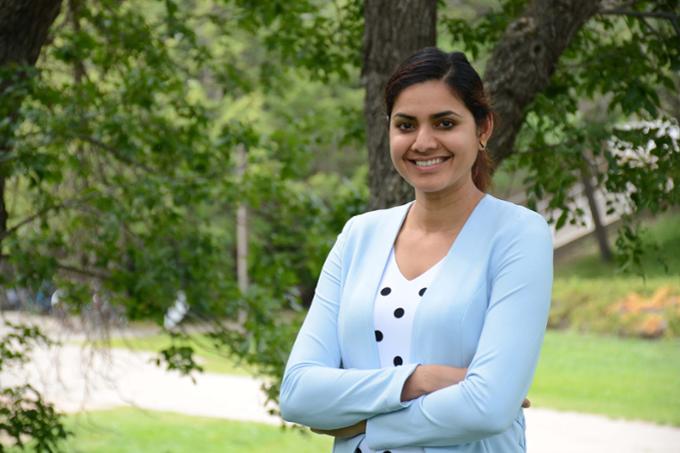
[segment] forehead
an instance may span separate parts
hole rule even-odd
[[[393,109],[393,113],[403,113],[415,116],[422,114],[427,115],[433,113],[451,110],[461,115],[470,114],[462,101],[452,93],[451,89],[443,82],[438,80],[431,80],[424,82],[415,84],[408,87],[401,92],[396,99]]]

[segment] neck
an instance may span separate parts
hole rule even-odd
[[[484,195],[474,184],[468,184],[447,193],[429,193],[416,191],[416,200],[407,219],[408,227],[427,233],[432,233],[452,231],[461,228],[472,211]]]

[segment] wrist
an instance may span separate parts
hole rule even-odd
[[[425,371],[423,365],[417,365],[413,372],[408,378],[405,382],[402,390],[401,397],[401,402],[412,400],[417,398],[427,393],[423,387],[423,374]]]

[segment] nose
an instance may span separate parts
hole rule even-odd
[[[412,150],[419,152],[426,152],[437,148],[437,142],[433,132],[430,127],[425,126],[418,129],[415,140],[412,145]]]

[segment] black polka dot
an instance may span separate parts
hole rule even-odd
[[[422,297],[425,293],[427,289],[428,288],[423,288],[421,289],[420,289],[418,294]]]
[[[391,453],[391,451],[390,450],[386,450],[382,453]]]
[[[403,308],[397,308],[394,312],[394,316],[397,318],[401,318],[404,314],[405,312]]]
[[[362,450],[361,449],[357,447],[354,452],[355,453],[362,453]]]
[[[386,296],[390,294],[391,292],[391,288],[389,287],[384,287],[380,292],[381,295]]]
[[[395,356],[393,360],[393,362],[395,366],[399,366],[403,364],[403,359],[399,356]]]
[[[383,340],[383,333],[379,330],[375,330],[375,337],[377,342],[379,342]]]

